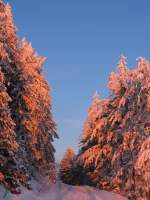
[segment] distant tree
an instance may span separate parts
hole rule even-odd
[[[63,159],[61,160],[60,167],[60,178],[64,183],[69,184],[73,184],[73,175],[74,177],[73,171],[73,167],[75,159],[75,153],[73,149],[72,148],[68,148],[65,153]]]
[[[81,150],[77,156],[79,161],[82,162],[86,172],[86,176],[90,179],[90,183],[102,189],[114,191],[122,194],[126,196],[130,199],[136,199],[138,194],[135,180],[136,178],[136,172],[134,167],[140,153],[141,146],[146,138],[150,137],[149,131],[150,125],[149,123],[150,119],[150,100],[149,96],[150,88],[149,81],[150,83],[150,66],[148,61],[143,58],[139,58],[136,69],[132,70],[129,70],[126,65],[126,57],[121,56],[118,66],[117,72],[112,72],[109,79],[108,85],[111,91],[111,95],[106,99],[103,100],[101,104],[101,111],[98,111],[97,116],[98,116],[95,122],[89,138],[86,142],[82,141]],[[83,132],[85,136],[84,130]]]
[[[60,178],[64,183],[72,185],[77,185],[81,183],[82,181],[82,179],[81,166],[76,164],[76,156],[74,150],[72,148],[68,148],[65,153],[63,159],[61,161],[60,165],[59,174]]]

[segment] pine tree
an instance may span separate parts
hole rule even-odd
[[[68,148],[65,153],[63,159],[61,160],[60,167],[60,178],[64,183],[69,184],[73,184],[73,179],[72,181],[73,173],[73,167],[75,159],[75,153],[73,149],[72,148]]]
[[[10,97],[11,101],[8,102],[8,105],[14,126],[14,131],[16,134],[16,140],[18,144],[18,150],[15,156],[18,166],[17,172],[18,170],[19,181],[26,186],[30,186],[27,183],[30,178],[35,175],[35,171],[41,175],[48,175],[50,169],[54,162],[54,148],[52,145],[53,138],[57,137],[56,130],[56,126],[53,120],[51,112],[51,99],[49,95],[49,87],[47,82],[42,74],[43,68],[43,64],[45,59],[38,56],[33,50],[31,44],[27,44],[24,38],[20,43],[16,33],[16,28],[14,24],[13,19],[11,12],[11,8],[9,4],[4,5],[2,1],[0,1],[0,45],[1,51],[3,55],[1,62],[1,71],[5,78],[5,85],[7,92]]]
[[[119,126],[121,127],[120,134],[122,134],[122,142],[116,150],[112,160],[112,164],[114,171],[115,176],[113,177],[112,184],[113,186],[117,185],[117,190],[125,194],[130,198],[137,198],[137,193],[141,193],[138,191],[136,191],[137,182],[136,181],[136,172],[134,167],[140,153],[141,146],[146,138],[150,137],[150,133],[149,130],[150,126],[149,119],[150,121],[149,99],[148,99],[150,88],[149,84],[150,80],[150,65],[148,61],[143,58],[139,58],[136,69],[131,71],[130,72],[127,79],[123,80],[125,91],[123,98],[121,98],[121,108],[125,107],[125,111],[121,113],[121,120]],[[149,198],[147,196],[145,199]],[[116,106],[117,109],[117,103]],[[118,94],[119,97],[119,93]]]
[[[9,103],[9,107],[11,111],[12,120],[14,121],[15,125],[15,127],[16,139],[19,145],[18,151],[16,155],[16,159],[18,160],[19,166],[19,170],[20,180],[22,184],[27,185],[27,181],[29,174],[27,169],[29,165],[26,157],[24,151],[26,145],[24,142],[23,146],[18,139],[18,137],[20,134],[20,117],[21,119],[19,107],[20,103],[18,96],[20,95],[21,91],[20,83],[19,79],[20,73],[22,66],[20,63],[20,53],[19,42],[16,33],[16,28],[14,24],[13,19],[11,12],[11,8],[9,4],[4,5],[2,1],[0,3],[0,16],[1,14],[0,23],[0,34],[1,48],[2,48],[5,55],[2,62],[1,67],[3,74],[4,72],[5,78],[5,82],[7,90],[8,93],[11,98],[11,102]]]
[[[99,146],[94,142],[96,142],[93,138],[95,137],[97,133],[96,128],[96,124],[98,119],[101,112],[101,108],[103,101],[99,99],[99,96],[97,92],[96,92],[94,96],[90,107],[89,108],[88,112],[88,116],[84,124],[83,131],[81,138],[81,146],[78,157],[77,161],[80,165],[81,167],[83,164],[84,168],[83,175],[84,177],[84,183],[90,185],[94,186],[94,176],[92,179],[92,176],[95,164],[95,154],[98,153],[99,155],[99,150],[100,150]],[[85,177],[84,175],[85,173],[86,175]],[[90,147],[92,148],[89,148]]]
[[[38,56],[33,50],[31,44],[27,44],[26,40],[23,38],[21,45],[21,50],[20,59],[22,66],[20,78],[21,86],[23,91],[19,97],[22,103],[19,106],[22,113],[20,114],[22,117],[20,123],[24,128],[25,132],[23,132],[22,139],[26,141],[26,147],[30,165],[32,165],[38,169],[40,173],[47,174],[51,165],[54,161],[54,149],[51,143],[53,140],[53,136],[57,138],[56,130],[56,126],[52,118],[51,109],[51,100],[49,94],[49,88],[47,82],[42,75],[43,64],[45,59]]]
[[[150,84],[149,86],[150,76],[150,68],[149,62],[142,58],[139,59],[136,69],[132,70],[129,70],[126,65],[126,58],[122,55],[118,64],[118,68],[117,72],[112,72],[109,79],[108,86],[112,92],[110,97],[103,100],[101,111],[98,116],[93,129],[87,146],[85,151],[79,153],[78,160],[82,162],[85,167],[86,173],[92,184],[102,189],[114,191],[122,194],[128,196],[129,199],[137,199],[136,195],[140,193],[136,191],[136,172],[134,167],[140,153],[141,146],[145,139],[150,136],[149,130],[150,126],[149,122],[150,118],[149,98]],[[85,145],[83,142],[83,149]],[[92,165],[90,164],[92,159]]]
[[[145,199],[145,200],[150,198],[150,170],[149,172],[150,166],[150,137],[148,137],[143,143],[141,147],[141,149],[137,160],[135,166],[135,176],[136,188],[135,188],[137,192],[137,199],[141,199],[139,198]]]
[[[72,185],[77,185],[82,183],[82,179],[83,179],[81,171],[82,170],[81,166],[76,163],[76,156],[74,150],[72,148],[68,148],[65,153],[63,159],[61,161],[60,165],[59,174],[60,178],[64,183]]]
[[[18,170],[18,164],[15,158],[15,153],[16,153],[18,149],[18,145],[16,142],[15,134],[14,129],[15,129],[15,125],[11,117],[11,113],[9,108],[8,105],[11,100],[6,90],[4,76],[0,68],[0,183],[2,184],[8,189],[13,192],[18,193],[19,191],[19,182],[17,168]],[[2,55],[2,51],[1,50],[0,63],[2,62],[2,57],[5,55]]]
[[[97,92],[96,92],[93,98],[92,104],[91,105],[88,111],[88,116],[86,122],[84,124],[83,133],[81,137],[82,137],[81,142],[82,144],[81,149],[82,153],[86,148],[87,147],[90,145],[90,141],[92,141],[92,134],[95,124],[96,121],[99,115],[100,111],[100,104],[101,102],[99,98],[97,97],[99,96]]]

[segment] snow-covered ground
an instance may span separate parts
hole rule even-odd
[[[33,191],[29,191],[25,189],[23,191],[21,195],[13,195],[13,196],[4,190],[5,189],[0,188],[0,200],[127,200],[127,199],[116,194],[111,193],[104,191],[100,191],[87,186],[72,186],[66,185],[60,182],[58,182],[50,187],[49,188],[49,184],[44,184],[41,188],[38,184],[34,183],[34,189]]]

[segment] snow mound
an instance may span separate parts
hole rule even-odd
[[[126,198],[122,197],[119,195],[109,192],[104,191],[100,191],[96,189],[92,188],[88,186],[72,186],[64,184],[60,182],[57,182],[54,186],[53,184],[50,188],[49,184],[46,184],[41,187],[37,184],[34,184],[34,188],[33,191],[31,191],[24,189],[21,195],[10,195],[12,194],[6,192],[4,189],[0,188],[0,200],[127,200]]]

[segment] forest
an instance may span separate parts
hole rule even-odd
[[[0,1],[0,186],[0,199],[6,199],[1,191],[5,190],[10,195],[21,195],[24,187],[26,192],[34,190],[33,185],[37,184],[41,185],[41,180],[46,180],[46,187],[52,188],[56,185],[63,184],[64,189],[71,187],[75,192],[71,194],[69,200],[74,198],[75,193],[81,192],[82,186],[85,190],[85,193],[93,188],[97,191],[106,191],[109,193],[117,194],[130,200],[146,200],[150,199],[150,98],[150,63],[146,58],[142,57],[137,58],[136,62],[136,66],[132,69],[127,66],[127,58],[123,55],[120,56],[116,69],[111,73],[107,84],[111,94],[105,98],[101,98],[97,91],[93,97],[87,113],[87,117],[83,125],[83,129],[79,143],[78,153],[71,146],[67,149],[60,163],[55,163],[55,152],[58,148],[54,148],[53,141],[62,136],[57,133],[57,125],[53,117],[52,110],[52,100],[51,89],[47,80],[43,74],[45,58],[39,56],[24,37],[21,41],[17,35],[17,30],[13,18],[10,5]],[[54,195],[51,191],[48,197],[43,197],[44,199],[56,200],[50,195]],[[52,190],[55,195],[60,191]],[[88,200],[88,196],[81,199]],[[109,200],[105,197],[104,200]]]

